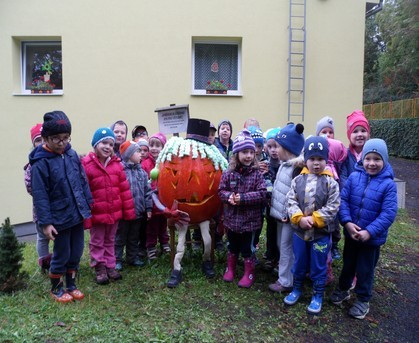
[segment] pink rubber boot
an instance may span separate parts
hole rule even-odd
[[[227,259],[227,267],[223,277],[223,280],[227,282],[233,282],[236,269],[237,261],[237,255],[228,252]]]
[[[248,258],[244,259],[244,274],[240,281],[239,280],[238,286],[242,288],[249,288],[253,285],[254,281],[254,279],[255,261],[253,257]]]

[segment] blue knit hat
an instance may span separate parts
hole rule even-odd
[[[328,160],[329,150],[328,143],[327,139],[321,136],[311,136],[305,141],[304,148],[304,159],[307,163],[307,160],[313,157],[319,157],[325,160],[327,164]]]
[[[384,140],[378,138],[374,138],[367,141],[364,146],[362,152],[362,161],[364,160],[365,156],[369,153],[373,152],[379,154],[383,160],[385,166],[388,162],[388,151],[387,146]]]
[[[42,125],[41,134],[42,137],[47,137],[63,133],[71,134],[72,128],[71,124],[68,118],[64,112],[60,111],[54,111],[45,113],[43,118],[44,120]]]
[[[246,149],[250,149],[254,151],[255,151],[255,143],[251,136],[249,131],[247,129],[243,129],[235,138],[233,142],[233,153],[237,153]]]
[[[277,128],[272,128],[267,130],[264,134],[264,136],[267,142],[270,139],[275,139],[275,138],[279,132],[281,128],[279,127],[275,127]]]
[[[264,145],[264,140],[263,133],[259,127],[253,126],[249,126],[248,129],[256,145],[257,144]]]
[[[291,123],[282,128],[278,133],[275,138],[276,142],[291,153],[296,156],[300,155],[304,145],[304,134],[303,136],[304,126],[301,124],[296,124]]]
[[[115,143],[115,136],[113,132],[110,128],[106,127],[104,127],[96,130],[93,136],[91,144],[94,149],[97,145],[97,144],[106,139],[112,139]]]

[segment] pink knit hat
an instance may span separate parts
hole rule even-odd
[[[153,138],[155,138],[161,141],[162,145],[164,146],[166,144],[167,140],[166,136],[162,133],[158,132],[160,133],[157,133],[151,136],[149,139],[150,141]]]
[[[361,126],[365,128],[369,134],[370,132],[370,126],[364,114],[361,110],[356,110],[347,116],[347,136],[349,140],[352,133],[357,126]]]

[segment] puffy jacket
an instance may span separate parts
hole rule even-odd
[[[357,162],[356,158],[349,148],[347,150],[347,156],[341,167],[341,169],[339,177],[339,181],[340,189],[343,189],[351,173],[355,170],[355,166]]]
[[[302,155],[288,161],[282,161],[279,167],[273,187],[271,204],[270,215],[278,220],[282,220],[288,217],[288,204],[287,195],[290,189],[292,180],[294,175],[294,169],[303,165],[304,161]]]
[[[390,165],[386,164],[379,174],[372,176],[366,173],[360,161],[355,167],[355,171],[351,173],[344,187],[341,192],[341,204],[339,214],[340,221],[343,226],[350,221],[370,233],[371,237],[365,244],[377,246],[383,245],[386,242],[388,230],[396,218],[397,212],[397,192],[396,185],[393,179],[394,175],[393,171]],[[345,228],[344,232],[346,237],[350,239],[348,232]]]
[[[85,222],[85,227],[89,228],[96,224],[113,224],[121,219],[132,220],[136,218],[133,199],[127,179],[119,158],[113,155],[106,164],[106,166],[101,164],[94,152],[91,152],[81,160],[85,170],[93,197],[92,218]]]
[[[83,168],[81,166],[79,157],[76,152],[72,149],[70,144],[68,144],[63,154],[61,155],[45,149],[43,146],[39,146],[32,151],[29,156],[29,160],[31,165],[31,183],[33,202],[38,218],[38,222],[41,227],[52,224],[59,231],[70,228],[80,223],[85,219],[91,217],[90,206],[92,202],[92,197]]]

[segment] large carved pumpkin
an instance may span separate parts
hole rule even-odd
[[[175,148],[162,151],[163,155],[168,153],[171,156],[162,159],[162,153],[159,157],[158,172],[158,189],[159,199],[166,207],[171,208],[174,200],[178,200],[178,209],[188,213],[192,223],[198,223],[211,218],[217,213],[220,205],[220,200],[218,196],[218,188],[222,173],[222,169],[226,168],[227,164],[221,154],[216,156],[216,161],[222,161],[221,166],[214,162],[214,155],[219,151],[215,148],[198,142],[193,142],[176,137],[176,140],[183,140],[174,144]],[[207,157],[208,153],[212,158]],[[170,139],[167,145],[170,145]]]

